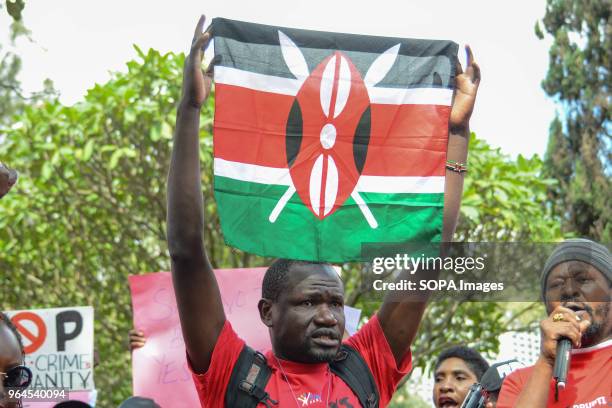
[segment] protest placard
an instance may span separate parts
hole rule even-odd
[[[8,311],[7,314],[22,336],[26,355],[25,364],[32,370],[33,376],[31,388],[40,389],[64,388],[69,390],[68,396],[72,399],[87,402],[93,405],[95,398],[93,370],[94,311],[92,307],[69,307],[67,308],[55,308]],[[55,402],[37,402],[25,401],[23,407],[41,408],[52,407]]]
[[[93,307],[72,307],[70,308],[57,308],[11,311],[7,313],[22,336],[26,355],[26,364],[33,372],[32,388],[67,388],[73,391],[94,390],[93,367],[93,342],[94,336]]]
[[[159,272],[129,277],[132,296],[134,327],[144,332],[147,340],[145,346],[134,351],[132,365],[134,395],[152,398],[163,408],[183,408],[199,406],[199,400],[187,365],[184,342],[182,336],[171,276],[169,272]],[[239,336],[255,349],[263,351],[271,348],[268,328],[261,322],[256,305],[261,297],[261,286],[266,268],[244,269],[233,269],[215,270],[226,316]],[[360,311],[346,306],[347,326],[348,333],[353,334],[359,321]],[[201,311],[205,316],[207,311]]]

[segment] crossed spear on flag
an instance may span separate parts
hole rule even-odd
[[[339,61],[340,69],[335,71],[333,67],[336,63],[336,55],[330,61],[324,71],[321,79],[320,94],[321,107],[329,122],[321,128],[320,141],[323,149],[330,149],[334,146],[336,135],[336,130],[331,120],[339,115],[346,106],[351,86],[350,73],[344,60]],[[338,179],[338,169],[332,157],[321,154],[316,160],[311,173],[311,179],[310,198],[313,209],[323,216],[327,215],[332,209],[336,199]],[[283,58],[288,68],[298,81],[298,90],[311,74],[304,55],[297,45],[285,34],[279,30],[278,35]],[[396,44],[378,56],[369,68],[363,80],[369,95],[378,83],[383,80],[394,64],[398,55],[400,44]],[[288,188],[276,204],[269,217],[269,222],[274,223],[291,198],[297,192],[294,184],[290,179]],[[377,228],[378,224],[371,211],[357,190],[357,184],[350,195],[355,202],[371,228]],[[327,177],[332,189],[320,188],[322,183],[321,179]],[[339,82],[334,90],[334,81]],[[328,168],[325,175],[323,168]]]

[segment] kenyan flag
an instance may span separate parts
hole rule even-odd
[[[228,244],[259,255],[297,259],[336,262],[360,259],[361,242],[439,241],[441,237],[445,165],[450,107],[453,94],[457,46],[454,42],[363,36],[302,30],[248,23],[217,18],[213,20],[214,45],[217,62],[215,68],[214,175],[215,192],[223,233]]]

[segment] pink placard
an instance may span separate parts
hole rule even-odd
[[[134,327],[143,331],[147,338],[146,346],[134,351],[132,358],[133,384],[134,395],[152,398],[163,408],[190,408],[199,406],[199,401],[187,365],[185,351],[170,273],[166,272],[129,276],[132,296]],[[250,346],[259,350],[270,349],[270,341],[267,327],[261,322],[257,313],[257,304],[261,296],[261,284],[266,268],[253,268],[251,269],[228,269],[215,271],[227,317],[236,331]]]

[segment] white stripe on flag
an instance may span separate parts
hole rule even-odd
[[[363,192],[380,193],[444,193],[444,176],[417,177],[405,176],[398,177],[388,176],[361,176],[357,184],[357,191]]]
[[[218,158],[214,158],[214,175],[220,176],[242,181],[265,184],[269,184],[291,186],[292,182],[288,168],[275,168],[237,162],[230,161]]]
[[[243,87],[257,91],[296,96],[306,78],[295,79],[278,77],[251,72],[223,66],[217,66],[214,70],[214,79],[216,83]],[[397,88],[372,87],[368,86],[367,88],[371,104],[390,104],[394,105],[405,104],[437,105],[450,106],[452,101],[453,90],[438,88],[411,88],[407,89]]]
[[[258,91],[294,96],[296,96],[303,83],[303,80],[271,76],[237,69],[230,67],[218,66],[214,68],[214,79],[216,83],[238,86]]]
[[[437,88],[414,88],[406,89],[375,87],[368,87],[367,89],[371,103],[376,104],[389,104],[393,105],[408,104],[434,105],[451,106],[453,91],[449,89]]]
[[[399,176],[361,176],[357,184],[356,190],[360,192],[383,193],[444,193],[444,177],[440,176],[421,177]],[[293,185],[288,168],[275,168],[236,162],[215,158],[214,161],[214,175],[221,176],[241,181],[257,183],[289,186]]]

